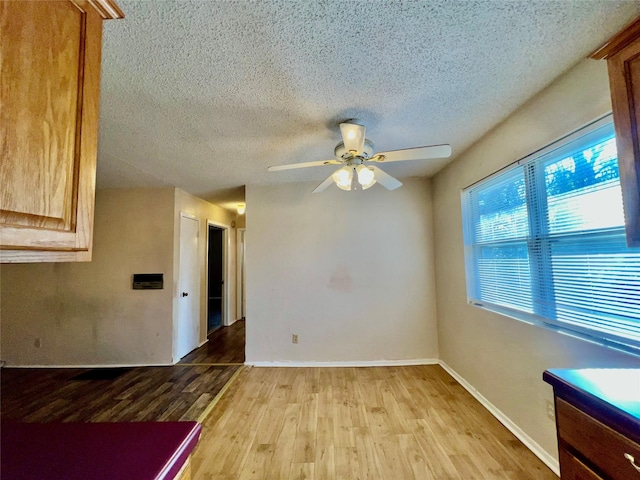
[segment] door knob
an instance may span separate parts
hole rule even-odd
[[[188,293],[186,292],[182,292],[181,296],[184,297],[188,296]]]

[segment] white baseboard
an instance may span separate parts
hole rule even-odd
[[[407,359],[405,360],[386,360],[364,361],[338,361],[328,362],[306,361],[259,361],[253,362],[249,361],[245,362],[245,365],[257,367],[361,367],[384,366],[400,366],[423,365],[434,365],[439,363],[439,359]]]
[[[557,475],[560,476],[559,462],[530,437],[516,424],[506,415],[480,393],[468,382],[443,361],[441,359],[438,364],[448,373],[476,399],[530,450]]]
[[[228,324],[225,323],[221,326],[228,327],[234,324],[238,321],[242,319],[243,318],[236,318],[238,319],[231,320],[230,319]]]
[[[4,368],[29,368],[52,369],[56,368],[75,369],[111,368],[125,368],[148,367],[158,367],[173,366],[173,363],[159,363],[155,364],[143,363],[138,364],[83,364],[79,365],[59,364],[53,365],[49,364],[45,365],[40,365],[36,364],[32,365],[16,365],[6,364]]]

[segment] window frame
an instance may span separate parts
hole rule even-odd
[[[542,158],[552,154],[559,155],[575,140],[592,135],[601,128],[610,125],[613,131],[613,119],[610,113],[545,146],[462,189],[461,194],[465,272],[467,301],[469,305],[491,311],[525,323],[625,352],[640,356],[640,342],[634,339],[601,331],[595,328],[588,328],[578,325],[567,326],[567,322],[546,316],[540,309],[542,302],[534,302],[535,288],[541,286],[545,289],[555,289],[554,281],[534,281],[533,276],[541,272],[545,275],[551,275],[553,271],[550,267],[552,262],[551,245],[546,206],[547,198]],[[529,228],[527,235],[527,249],[530,266],[532,309],[533,313],[480,299],[480,286],[476,250],[479,244],[474,237],[474,217],[468,197],[473,189],[513,170],[521,167],[525,182],[527,219]],[[587,239],[606,234],[606,230],[601,230],[596,233],[589,231],[576,234]],[[535,199],[545,204],[534,208],[534,215],[531,214],[532,204],[530,188],[536,189]],[[542,261],[548,263],[547,268],[532,268],[531,262]],[[554,313],[556,308],[556,295],[546,292],[538,298],[554,298],[553,306]],[[532,248],[536,248],[548,253],[531,256]],[[618,229],[624,235],[624,226],[610,229],[618,234]],[[539,242],[535,247],[531,246],[531,242]],[[535,177],[532,182],[528,176]],[[499,240],[492,243],[499,244]]]

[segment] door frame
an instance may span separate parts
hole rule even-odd
[[[222,326],[228,326],[232,323],[229,318],[230,310],[229,305],[230,291],[228,282],[230,277],[229,272],[229,244],[230,238],[229,234],[230,226],[222,223],[207,219],[206,236],[206,272],[207,270],[205,290],[207,295],[206,306],[207,310],[205,318],[208,318],[208,307],[209,277],[208,273],[209,263],[209,227],[212,226],[223,230],[222,250],[223,264],[222,273],[223,277],[222,300],[222,310],[221,314],[222,320]]]
[[[198,236],[198,242],[196,248],[196,256],[200,259],[200,219],[196,216],[190,213],[181,210],[178,219],[178,241],[177,264],[177,277],[175,283],[175,295],[176,315],[174,323],[174,335],[173,350],[172,354],[174,363],[178,362],[181,358],[178,351],[178,344],[180,336],[180,308],[178,304],[180,299],[181,289],[180,281],[181,261],[182,219],[185,218],[196,221]],[[200,268],[196,269],[199,292],[197,297],[198,301],[198,316],[196,324],[198,344],[195,348],[199,347],[201,328],[201,304],[202,286]]]
[[[238,318],[243,318],[246,316],[245,307],[246,303],[245,280],[245,259],[246,237],[246,228],[238,228],[236,232],[236,250],[237,254],[236,269],[236,309]]]

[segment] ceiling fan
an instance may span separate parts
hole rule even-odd
[[[343,141],[336,146],[334,150],[335,159],[329,160],[289,164],[268,167],[268,171],[277,171],[328,165],[343,165],[314,189],[312,193],[318,193],[323,191],[335,182],[338,187],[344,190],[351,190],[357,188],[353,181],[354,175],[360,187],[365,190],[378,183],[390,191],[402,186],[401,182],[376,166],[367,164],[371,162],[387,163],[394,162],[441,158],[445,158],[451,156],[451,148],[449,144],[426,146],[383,152],[374,154],[374,146],[365,136],[365,126],[348,122],[340,123],[340,128]]]

